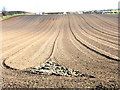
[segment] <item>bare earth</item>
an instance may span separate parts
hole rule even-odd
[[[42,16],[36,15],[20,16],[8,19],[1,22],[2,24],[2,61],[1,59],[2,67],[2,87],[5,88],[99,88],[103,87],[110,88],[118,88],[118,61],[119,63],[118,56],[118,39],[120,39],[118,36],[120,33],[118,33],[118,27],[117,16],[113,15],[89,15],[48,15]],[[24,72],[26,70],[38,66],[43,63],[50,59],[58,64],[69,68],[75,70],[77,70],[82,73],[94,76],[96,78],[82,77],[77,77],[73,76],[71,77],[51,75],[41,75]]]

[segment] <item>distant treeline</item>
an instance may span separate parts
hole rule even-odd
[[[4,16],[16,14],[24,14],[28,12],[23,11],[2,11],[2,15]]]
[[[43,14],[63,14],[65,12],[47,12],[49,13],[44,12],[41,14],[45,15]]]

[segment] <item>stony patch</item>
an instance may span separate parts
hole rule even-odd
[[[39,66],[33,68],[29,70],[29,73],[43,75],[48,75],[63,76],[67,76],[68,78],[68,76],[72,77],[73,76],[78,77],[78,76],[82,77],[86,77],[95,78],[94,76],[88,76],[90,75],[80,73],[78,70],[73,70],[68,68],[64,66],[62,66],[58,64],[51,60],[48,60],[48,61],[44,63]]]

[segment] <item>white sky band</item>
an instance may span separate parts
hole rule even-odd
[[[6,7],[7,10],[10,11],[21,11],[36,12],[56,12],[60,11],[58,12],[63,11],[76,11],[91,10],[96,10],[111,9],[116,9],[118,8],[118,4],[119,0],[0,0],[0,8],[1,10],[3,6]]]

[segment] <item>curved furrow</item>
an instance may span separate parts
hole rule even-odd
[[[101,38],[112,41],[113,42],[118,43],[118,38],[117,37],[113,37],[109,35],[104,34],[100,32],[99,32],[96,30],[92,28],[81,18],[80,21],[82,22],[80,23],[83,28],[93,35],[97,35],[100,39]]]
[[[15,38],[16,39],[15,37],[19,35],[19,36],[26,35],[26,34],[30,34],[28,32],[25,33],[24,30],[20,30],[21,28],[19,28],[16,30],[13,29],[13,31],[10,31],[9,33],[8,30],[6,30],[8,32],[8,35],[13,35],[16,34],[17,35],[11,38],[9,36],[7,40],[4,40],[4,41],[10,40]],[[26,28],[25,26],[23,29],[26,29],[29,28],[30,26]],[[28,31],[30,31],[33,32],[33,30],[30,29]],[[4,30],[3,34],[4,34],[4,32],[5,32],[5,34],[7,34]],[[19,33],[21,34],[19,35]],[[40,23],[43,24],[43,23]],[[5,29],[5,28],[2,28]],[[19,32],[18,32],[19,29]],[[16,37],[19,38],[19,37]],[[27,31],[25,30],[25,31]],[[17,31],[15,32],[15,31]],[[45,18],[44,18],[45,19]],[[18,21],[17,22],[18,22]],[[42,21],[41,21],[42,22]],[[29,25],[29,24],[28,24]],[[14,32],[13,32],[14,31]],[[22,35],[21,35],[22,34]]]
[[[49,44],[53,42],[54,41],[52,41],[54,37],[56,34],[55,32],[54,36],[50,37],[47,41],[43,40],[44,41],[40,41],[40,43],[36,42],[38,44],[37,47],[36,46],[35,44],[35,47],[32,47],[32,45],[28,47],[23,49],[23,50],[18,52],[18,53],[13,56],[11,56],[11,57],[6,59],[4,62],[6,65],[7,66],[12,67],[9,69],[14,68],[16,68],[17,71],[17,69],[21,70],[32,67],[37,66],[47,58],[45,57],[50,57],[48,56],[50,52],[50,48]],[[29,51],[30,52],[32,51],[33,53],[33,50],[29,50],[27,49],[31,49],[31,48],[35,50],[34,53],[30,54],[30,53],[28,55],[24,54]],[[45,52],[46,48],[47,49],[46,53],[47,52],[46,54]],[[41,42],[43,44],[39,45]],[[19,56],[19,59],[16,58]],[[42,42],[45,41],[44,43]],[[36,47],[37,49],[35,49]],[[49,52],[48,50],[49,48]],[[43,57],[40,57],[41,56]],[[14,60],[16,61],[13,61]],[[34,63],[31,63],[32,62]]]
[[[45,34],[46,32],[47,34],[46,28],[48,27],[45,28],[44,26],[48,25],[49,25],[49,21],[47,24],[45,23],[43,27],[42,25],[40,29],[39,27],[39,30],[34,32],[34,34],[33,35],[29,35],[27,38],[27,34],[25,38],[24,36],[23,39],[21,37],[18,41],[17,38],[15,42],[13,39],[13,42],[9,44],[6,45],[9,47],[9,48],[13,46],[18,44],[16,44],[17,42],[20,43],[20,40],[22,44],[24,41],[25,40],[31,40],[29,39],[34,37],[32,36],[40,36]],[[4,51],[4,47],[8,48],[3,44],[3,49]],[[54,25],[52,23],[54,23],[53,21],[51,24]],[[8,41],[7,43],[9,43]],[[12,46],[10,46],[11,44]],[[51,27],[52,29],[52,26]],[[43,31],[44,31],[44,32],[43,33]],[[11,41],[10,40],[10,42],[11,42]]]
[[[35,36],[34,39],[36,38]],[[37,37],[38,37],[38,36],[37,35]],[[25,42],[24,41],[24,43],[25,43]]]
[[[106,24],[104,22],[96,18],[94,16],[91,15],[91,16],[94,19],[95,22],[92,22],[95,23],[96,25],[98,24],[98,26],[100,26],[101,28],[104,28],[105,30],[108,30],[109,32],[114,32],[115,33],[115,32],[118,33],[118,24],[116,24],[116,29],[109,26],[108,24]],[[92,20],[91,21],[92,21]],[[96,23],[95,22],[96,22]]]
[[[17,36],[17,33],[15,37],[15,34],[14,37],[7,40],[4,40],[3,45],[8,44],[6,43],[11,42],[17,41],[22,39],[26,39],[34,35],[36,35],[41,32],[42,34],[42,31],[40,30],[35,31],[37,30],[30,30],[26,31],[26,29],[24,29],[20,31],[24,31],[20,34],[22,35]],[[47,24],[49,23],[48,21]],[[45,23],[44,26],[46,25]],[[41,29],[40,27],[39,29]],[[42,25],[42,24],[41,23],[41,25]],[[6,36],[6,33],[5,34]],[[4,35],[4,34],[3,33],[3,35]],[[11,44],[12,43],[10,43],[10,44]]]
[[[63,19],[63,21],[62,21],[60,29],[61,31],[55,46],[55,49],[51,58],[53,59],[51,60],[53,60],[59,64],[64,66],[69,67],[72,69],[76,69],[79,70],[80,68],[79,69],[75,67],[72,67],[75,65],[76,61],[71,55],[71,54],[68,53],[70,50],[72,53],[73,49],[71,46],[71,43],[69,43],[68,31],[67,33],[68,30],[67,19],[68,16],[64,15],[61,19]],[[68,49],[65,47],[71,47],[68,52]]]
[[[86,40],[84,41],[88,41],[88,42],[93,44],[93,45],[97,47],[105,45],[103,46],[107,47],[107,51],[109,49],[113,49],[117,50],[118,49],[118,45],[111,45],[111,43],[106,42],[95,37],[85,32],[85,30],[79,25],[78,24],[76,19],[75,21],[75,17],[72,18],[74,18],[73,22],[75,25],[73,27],[76,31],[79,36],[83,38],[82,39]],[[80,29],[79,30],[79,28],[80,28]],[[92,43],[92,42],[93,42],[94,43]],[[94,45],[94,44],[95,44],[96,45]],[[104,50],[104,49],[103,48],[103,50]]]
[[[49,43],[47,43],[47,45],[51,42],[52,43],[53,41],[51,39],[53,39],[54,40],[54,42],[52,46],[53,47],[50,54],[50,56],[48,58],[50,58],[50,57],[52,54],[51,54],[53,52],[54,49],[53,48],[54,48],[54,45],[59,34],[59,32],[57,30],[58,33],[57,36],[56,36],[56,32],[54,32],[55,37],[56,36],[55,40],[53,39],[53,37],[51,39],[49,39]],[[4,61],[4,64],[3,64],[4,66],[7,65],[8,67],[10,67],[9,65],[5,64],[6,60]],[[8,62],[9,58],[7,59],[7,62]],[[27,66],[24,67],[29,68]],[[17,54],[17,57],[19,54]],[[20,68],[20,69],[22,68],[23,69],[23,67]],[[43,41],[45,41],[44,39]],[[12,69],[11,67],[10,69]],[[13,60],[13,59],[10,59]],[[54,28],[53,29],[54,30]],[[44,48],[44,49],[46,49]],[[51,44],[50,44],[51,45]],[[38,54],[38,53],[37,53]],[[14,57],[14,56],[13,56]],[[12,57],[11,58],[12,58]],[[12,61],[13,62],[13,61]],[[39,62],[40,62],[40,61]],[[30,65],[30,64],[29,64]],[[39,64],[38,64],[39,65]]]
[[[86,74],[92,75],[100,79],[102,77],[106,78],[105,77],[107,76],[108,77],[112,75],[113,75],[113,74],[112,70],[114,69],[117,67],[113,64],[112,65],[113,66],[115,67],[112,69],[108,66],[111,66],[111,63],[108,61],[110,60],[103,57],[100,55],[96,54],[90,50],[86,49],[83,45],[79,44],[79,42],[77,42],[69,29],[68,21],[67,17],[64,17],[64,21],[62,22],[63,26],[61,28],[61,34],[59,36],[55,46],[55,50],[53,55],[52,58],[54,60],[61,65],[68,67],[72,69],[74,69],[78,70],[83,73],[88,73]],[[109,72],[107,71],[111,72],[106,75],[103,73]],[[71,25],[74,26],[74,24]],[[113,60],[112,62],[114,62]],[[104,70],[103,68],[104,66]],[[114,75],[116,75],[115,73]],[[102,74],[99,74],[100,73]]]
[[[74,33],[80,38],[77,38],[83,42],[83,43],[91,46],[92,47],[97,49],[102,52],[104,51],[105,52],[115,56],[118,56],[118,48],[116,47],[117,48],[107,45],[107,43],[103,43],[103,41],[97,40],[95,38],[88,35],[85,34],[87,33],[83,33],[83,31],[78,32],[79,30],[78,31],[78,26],[76,26],[76,22],[73,22],[72,25],[75,24],[73,27],[74,29]],[[113,54],[113,52],[114,52],[114,53]]]
[[[101,34],[109,35],[113,37],[119,38],[118,37],[118,36],[110,34],[106,32],[104,32],[100,30],[95,27],[94,27],[90,24],[87,22],[85,18],[82,17],[84,16],[81,16],[90,27],[97,31],[103,33]]]
[[[104,42],[104,43],[102,41],[96,40],[95,38],[92,37],[89,37],[89,35],[84,34],[82,31],[78,32],[79,31],[77,26],[75,25],[78,24],[75,22],[72,23],[72,25],[75,24],[72,29],[74,29],[74,33],[75,33],[75,35],[77,35],[79,40],[81,40],[84,44],[89,45],[93,48],[100,51],[100,52],[102,52],[102,53],[106,53],[106,54],[115,56],[115,57],[118,56],[118,47],[115,48],[115,47],[113,47],[110,45],[111,46],[107,45],[107,43]],[[73,20],[74,21],[74,20]]]
[[[60,30],[56,27],[59,26],[59,22],[58,24],[56,21],[57,25],[56,24],[53,26],[56,26],[52,29],[57,30],[53,33],[55,34],[48,40],[50,42],[47,42],[39,49],[38,50],[35,54],[34,52],[34,55],[29,58],[30,61],[33,61],[33,59],[36,63],[35,62],[33,66],[29,66],[29,68],[28,69],[33,67],[38,66],[42,63],[46,62],[46,61],[51,59],[51,57],[53,54],[55,45],[58,37],[60,33]]]
[[[82,20],[79,21],[81,21],[80,26],[83,27],[81,28],[85,30],[85,32],[87,32],[91,35],[100,39],[106,41],[113,43],[117,45],[118,43],[118,39],[116,37],[116,39],[112,37],[110,37],[106,35],[101,34],[93,31],[92,29],[88,28],[87,27],[85,24],[82,24]],[[86,27],[87,28],[84,27],[85,25]]]
[[[24,48],[31,45],[31,43],[34,43],[35,40],[39,40],[40,36],[37,36],[33,38],[17,46],[12,48],[5,53],[3,53],[3,60],[5,56],[8,56],[9,58],[9,55],[13,55],[20,51],[24,49]],[[52,24],[52,27],[48,27],[51,28],[54,26]],[[11,53],[9,52],[12,51]],[[43,36],[42,38],[44,38]],[[47,28],[47,30],[48,30],[48,29]],[[47,31],[47,33],[48,33],[48,32]],[[17,51],[16,52],[16,50],[17,50]],[[30,45],[29,45],[29,44],[30,44]]]
[[[118,14],[109,14],[111,15],[107,14],[104,14],[102,15],[103,14],[97,16],[100,17],[106,20],[107,20],[112,23],[118,24]]]
[[[17,31],[17,28],[22,28],[21,29],[25,27],[26,27],[28,22],[30,22],[33,18],[34,17],[30,18],[32,17],[23,16],[23,20],[22,20],[19,22],[13,23],[9,25],[8,23],[6,26],[7,21],[6,23],[2,22],[5,24],[2,24],[3,28],[5,27],[6,28],[12,28],[8,30],[13,31],[15,28]],[[24,22],[23,23],[23,21],[24,21]],[[4,27],[4,25],[5,25],[5,26]],[[10,26],[7,26],[8,25]],[[22,26],[23,27],[21,27],[21,26]],[[4,30],[5,30],[5,29],[4,28]]]
[[[80,51],[76,59],[78,58],[78,60],[77,60],[79,64],[78,65],[82,64],[83,66],[84,64],[84,68],[86,68],[87,73],[89,72],[90,74],[96,77],[107,77],[104,75],[106,74],[102,74],[109,71],[113,73],[109,73],[108,76],[111,75],[113,75],[114,74],[111,69],[111,62],[110,64],[109,59],[106,58],[98,54],[97,54],[94,52],[88,49],[81,44],[75,39],[70,30],[69,31],[70,37],[69,37],[73,45]],[[72,21],[73,23],[72,19],[73,20],[70,16],[71,22],[71,24],[72,22],[71,27],[73,31],[77,30],[72,26],[77,25],[74,23],[73,25]],[[100,72],[103,72],[99,75],[101,76],[96,75]],[[78,54],[73,51],[76,56]],[[115,66],[114,69],[116,69]],[[80,69],[82,68],[81,66]],[[113,60],[112,62],[114,62]],[[104,70],[103,68],[104,66]],[[84,69],[83,71],[85,71]],[[100,79],[102,78],[98,78]],[[113,65],[114,67],[114,64]]]
[[[42,32],[41,30],[44,30],[42,29],[44,26],[43,27],[39,28],[39,30],[37,30],[37,33],[39,35],[40,34],[40,31]],[[14,42],[14,40],[11,41],[10,39],[10,42]],[[6,45],[9,41],[6,42]],[[4,43],[3,43],[3,46],[4,46]],[[17,41],[17,39],[15,41]],[[49,22],[48,22],[49,25]],[[36,31],[33,31],[36,32]],[[45,25],[45,24],[44,25]],[[40,29],[41,29],[41,30]],[[23,30],[24,31],[24,30]],[[25,38],[25,37],[24,38]],[[27,37],[28,38],[28,37]]]
[[[56,43],[54,54],[53,53],[52,59],[56,61],[58,63],[64,66],[70,67],[70,68],[79,70],[80,71],[85,72],[87,73],[85,68],[84,65],[81,65],[85,63],[83,63],[81,64],[77,62],[80,62],[80,60],[85,60],[85,58],[88,60],[86,55],[83,55],[83,52],[79,52],[81,51],[75,49],[73,45],[73,43],[71,43],[70,38],[74,36],[68,35],[72,32],[69,32],[68,22],[67,20],[68,16],[64,16],[63,19],[64,21],[62,22],[62,26],[60,30],[61,30],[61,34],[60,34]]]
[[[101,20],[97,18],[96,17],[95,15],[91,15],[91,17],[95,17],[93,18],[95,19],[100,22],[101,22],[102,25],[106,27],[107,25],[107,28],[114,29],[112,30],[117,30],[118,24],[119,23],[114,23],[115,26],[114,27],[108,24]],[[108,20],[110,20],[105,18],[104,17],[104,21],[105,19],[108,21],[106,22],[110,22]],[[113,20],[110,21],[111,22],[115,21]],[[118,21],[117,19],[116,22]]]
[[[20,30],[20,28],[14,28],[14,29],[11,27],[16,27],[16,25],[14,26],[9,27],[11,28],[6,28],[8,27],[4,26],[4,23],[2,24],[4,33],[2,34],[6,33],[7,36],[6,30],[7,32],[8,30],[8,37],[4,38],[5,39],[11,40],[9,39],[14,38],[17,36],[17,32],[20,32],[21,35],[21,32],[24,32]],[[21,26],[21,29],[26,27],[19,25],[19,24],[17,25]],[[16,35],[15,37],[13,36]],[[26,19],[26,21],[27,21],[27,20]],[[23,22],[24,22],[24,21],[23,20]],[[19,35],[19,34],[18,33],[18,35]]]
[[[33,33],[37,30],[30,30],[32,29],[27,30],[27,28],[23,28],[23,30],[19,29],[19,33],[17,30],[16,32],[14,31],[15,32],[11,31],[12,33],[9,32],[8,35],[10,36],[11,35],[15,36],[11,38],[9,37],[8,39],[4,39],[3,45],[6,41],[7,42],[12,40],[16,40],[26,35],[30,35],[30,33],[33,34],[35,34]],[[4,30],[3,35],[5,34],[6,36],[7,34]],[[43,25],[43,23],[39,24],[42,25]],[[5,29],[5,28],[4,27],[4,29]],[[4,32],[5,32],[5,33],[4,34]],[[18,32],[18,33],[17,34],[17,32]]]
[[[96,18],[104,22],[104,24],[108,24],[110,28],[112,25],[112,28],[116,28],[118,26],[113,25],[112,23],[108,23],[108,19],[106,22],[105,19],[107,18],[104,18],[104,20],[99,17],[95,15],[94,15]],[[112,22],[112,21],[111,20],[111,22]]]
[[[46,23],[44,23],[42,22],[42,24],[39,25],[39,24],[34,27],[33,25],[30,29],[30,25],[28,24],[29,25],[29,28],[26,28],[24,27],[24,29],[26,29],[25,31],[33,31],[34,32],[36,31],[36,28],[35,27],[37,27],[37,29],[38,29],[38,26],[41,26],[42,25],[43,28],[43,25],[44,25],[50,22],[49,20],[46,21],[44,20]],[[24,32],[24,30],[21,30],[22,32]],[[27,34],[30,34],[27,32]],[[17,30],[16,33],[17,33]],[[11,38],[10,39],[11,40]],[[44,18],[45,19],[45,18]],[[49,22],[48,21],[49,21]],[[34,30],[33,29],[34,29]],[[38,31],[38,30],[37,30]],[[26,33],[25,33],[26,34]],[[12,38],[13,39],[13,38]]]
[[[77,18],[75,17],[74,17],[77,22],[77,24],[82,31],[86,33],[86,34],[96,38],[109,43],[108,45],[113,46],[117,48],[118,48],[118,44],[119,46],[120,44],[116,43],[113,43],[115,42],[102,38],[104,37],[99,37],[96,35],[90,32],[88,31],[90,30],[86,30],[80,25],[82,24],[78,23],[83,21],[78,21],[78,16]]]
[[[112,60],[115,60],[115,61],[120,61],[118,58],[119,58],[106,52],[106,55],[105,52],[102,52],[103,53],[99,52],[100,50],[98,49],[99,51],[98,51],[88,46],[89,46],[85,44],[78,39],[73,32],[70,25],[70,21],[69,21],[69,27],[70,27],[71,32],[73,34],[74,37],[78,42],[90,50],[102,56]],[[69,19],[70,20],[70,19]],[[95,48],[95,47],[94,47]],[[97,48],[96,49],[97,49]],[[108,54],[108,55],[107,55]]]
[[[116,25],[114,28],[113,27],[105,23],[105,22],[103,22],[103,21],[95,17],[96,15],[93,14],[89,16],[94,18],[97,22],[101,22],[102,25],[106,27],[107,26],[107,28],[110,28],[114,30],[117,30],[117,27],[118,27],[118,18],[115,20],[115,19],[111,19],[110,17],[109,19],[105,18],[105,15],[103,17],[104,17],[104,20],[107,20],[109,22],[109,20],[110,20],[110,22],[114,23],[114,25]],[[100,17],[102,17],[101,15]],[[116,27],[116,29],[115,28]],[[98,15],[99,16],[99,15]],[[111,19],[111,20],[110,19]],[[115,23],[114,22],[115,22]]]
[[[14,25],[17,25],[17,23],[15,23],[17,19],[18,22],[20,22],[24,19],[21,19],[25,17],[23,16],[16,16],[18,17],[13,17],[8,19],[2,20],[1,23],[4,23],[5,26],[13,25],[14,22]],[[9,23],[9,24],[8,25],[8,23]]]
[[[114,35],[118,35],[118,27],[115,28],[117,29],[114,29],[104,24],[103,23],[103,22],[98,20],[93,16],[89,15],[89,19],[87,15],[84,16],[91,25],[98,28],[99,29],[100,29],[106,32]]]
[[[113,55],[112,55],[104,50],[101,50],[101,47],[104,47],[109,46],[109,48],[113,48],[116,49],[117,47],[117,38],[113,36],[104,34],[90,27],[81,17],[81,15],[44,15],[44,19],[43,20],[41,16],[35,15],[31,16],[31,20],[23,24],[25,24],[22,29],[16,30],[15,27],[17,26],[11,26],[11,28],[7,29],[7,28],[3,30],[8,34],[3,33],[5,34],[3,35],[8,35],[15,34],[16,38],[9,44],[12,39],[7,41],[5,41],[4,45],[12,45],[13,49],[6,50],[3,54],[1,62],[2,66],[3,78],[3,87],[16,87],[21,88],[26,87],[30,88],[53,87],[69,87],[70,84],[71,86],[72,87],[82,87],[86,86],[86,87],[90,86],[91,88],[91,85],[96,87],[101,83],[104,85],[111,85],[112,81],[112,85],[117,83],[118,79],[118,64],[119,60],[117,56]],[[82,76],[80,77],[74,77],[56,76],[52,74],[48,74],[52,71],[50,70],[45,69],[50,66],[47,64],[52,64],[56,66],[56,70],[51,73],[57,72],[59,71],[59,66],[68,67],[65,69],[69,69],[73,71],[76,70],[80,72],[81,73],[85,73],[82,75],[91,75],[95,77],[96,78],[90,78]],[[88,15],[86,15],[85,19],[90,23],[91,23],[90,19],[88,19],[92,17]],[[30,19],[30,16],[27,16],[21,19],[22,22],[25,20]],[[44,75],[41,75],[41,71],[43,70],[47,72],[49,73]],[[44,70],[42,67],[39,71],[39,69],[41,65],[45,65],[45,66]],[[11,19],[5,22],[7,26],[7,22],[11,22],[13,20]],[[99,28],[93,22],[91,25],[97,27],[95,28]],[[55,62],[55,64],[51,63],[47,63],[47,61],[51,61]],[[98,46],[101,45],[100,49],[96,47],[95,42]],[[17,32],[20,37],[17,38]],[[17,27],[22,27],[22,24],[20,26],[18,25]],[[94,22],[98,19],[93,19]],[[99,24],[99,21],[95,22]],[[16,45],[14,44],[19,44],[20,42],[20,45]],[[67,72],[69,74],[66,70],[64,76]],[[24,27],[26,24],[28,26]],[[4,26],[6,25],[3,22]],[[16,19],[19,21],[20,17],[19,19]],[[25,32],[23,31],[21,30],[25,30]],[[105,32],[109,32],[109,30],[107,31]],[[5,37],[7,40],[7,36]],[[12,30],[10,29],[15,28]],[[10,34],[7,33],[10,32]],[[36,73],[33,72],[36,71]],[[108,25],[104,26],[105,27]],[[29,34],[26,33],[28,32]]]

